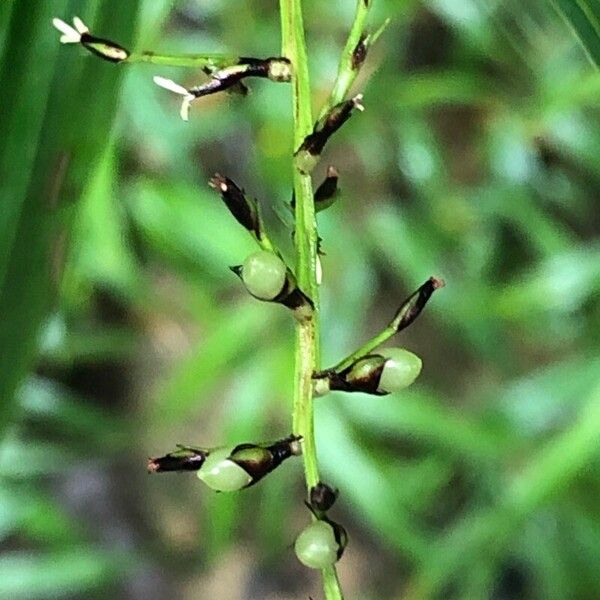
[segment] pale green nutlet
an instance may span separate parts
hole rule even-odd
[[[297,538],[294,546],[297,557],[306,567],[317,569],[322,569],[335,563],[338,559],[340,548],[335,536],[334,529],[328,522],[321,520],[317,520],[304,529]]]
[[[412,384],[421,372],[422,362],[418,356],[407,350],[400,348],[389,348],[381,351],[380,354],[387,359],[384,365],[378,385],[378,391],[391,393],[402,389]]]
[[[244,469],[228,458],[233,448],[220,448],[211,452],[197,474],[198,478],[204,482],[209,487],[217,491],[224,492],[229,492],[241,490],[252,482],[252,478]]]
[[[281,293],[285,285],[287,268],[281,259],[273,253],[266,251],[259,251],[248,256],[245,260],[243,264],[241,277],[248,291],[257,298],[263,300],[273,300]]]

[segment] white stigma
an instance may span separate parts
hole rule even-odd
[[[362,103],[363,98],[363,94],[359,94],[352,98],[352,102],[353,102],[355,108],[362,112],[362,110],[363,112],[365,107]]]
[[[172,80],[158,76],[155,76],[153,79],[154,83],[163,88],[173,92],[177,94],[185,96],[189,95],[188,90],[184,87],[176,83]]]
[[[79,43],[81,39],[80,33],[75,29],[63,21],[55,17],[52,22],[54,27],[58,30],[63,34],[60,38],[60,42],[64,44],[73,43]]]
[[[60,38],[60,42],[64,44],[75,43],[79,43],[81,40],[81,35],[90,31],[81,20],[79,17],[74,17],[73,21],[75,28],[60,19],[55,18],[51,21],[54,27],[63,34]]]
[[[185,121],[189,121],[189,110],[191,103],[196,97],[192,94],[184,87],[169,79],[158,76],[153,77],[154,83],[161,87],[184,97],[181,105],[180,114],[181,118]]]
[[[75,17],[74,16],[73,21],[75,28],[79,33],[80,34],[89,33],[89,29],[82,21],[79,17]]]
[[[190,94],[184,98],[180,110],[180,115],[183,121],[189,121],[189,111],[191,103],[196,97]]]
[[[316,284],[320,286],[322,282],[322,264],[319,255],[317,255],[316,258],[315,272],[316,274]]]

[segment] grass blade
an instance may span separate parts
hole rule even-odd
[[[597,67],[600,67],[600,5],[594,0],[552,0],[557,10],[562,16],[579,40],[591,62]]]
[[[4,140],[0,155],[0,172],[3,182],[0,201],[3,207],[3,218],[0,224],[0,350],[0,396],[4,404],[0,413],[0,433],[10,421],[15,409],[15,390],[34,358],[39,326],[50,305],[54,287],[60,275],[60,268],[74,209],[86,183],[89,166],[97,160],[104,148],[113,119],[122,71],[111,64],[73,52],[73,48],[60,48],[57,33],[51,25],[52,17],[66,12],[67,2],[51,3],[17,3],[13,7],[4,55],[13,57],[10,62],[5,62],[0,78],[4,82],[2,121],[0,125],[0,138]],[[95,25],[126,43],[131,41],[138,10],[138,1],[116,5],[104,0],[100,4]],[[87,7],[96,3],[75,2],[83,17]],[[67,67],[86,60],[82,70]]]

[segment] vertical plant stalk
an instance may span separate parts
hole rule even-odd
[[[314,431],[313,394],[312,375],[318,369],[319,353],[319,292],[316,278],[317,266],[317,245],[318,241],[311,176],[301,172],[291,157],[295,198],[295,230],[296,272],[300,287],[310,296],[314,304],[314,310],[310,318],[298,322],[296,326],[295,351],[295,383],[293,417],[293,434],[302,436],[305,478],[308,491],[319,482],[319,476]],[[293,68],[292,84],[294,132],[294,149],[299,148],[306,136],[311,133],[313,126],[309,76],[302,13],[301,0],[280,0],[282,36],[282,54],[291,61]],[[323,586],[326,600],[343,600],[335,566],[322,570]]]
[[[363,38],[364,40],[367,19],[372,1],[364,0],[357,0],[357,6],[352,26],[342,53],[335,82],[329,97],[320,112],[319,118],[321,118],[334,106],[344,100],[358,73],[358,68],[353,65],[353,57],[356,49]]]

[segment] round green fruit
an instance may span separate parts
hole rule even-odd
[[[340,548],[335,536],[334,530],[331,524],[322,520],[317,520],[312,523],[301,532],[297,538],[295,544],[295,552],[298,559],[307,567],[317,569],[322,569],[334,564],[341,555]]]
[[[198,478],[204,482],[209,487],[217,491],[224,492],[229,492],[241,490],[247,486],[252,482],[252,477],[241,467],[231,460],[229,458],[232,448],[220,448],[211,452],[200,469],[197,473]]]
[[[378,386],[378,391],[387,393],[391,393],[402,389],[412,384],[421,372],[422,362],[418,356],[407,350],[400,348],[389,348],[381,351],[380,353],[386,360],[384,364]]]
[[[243,263],[242,272],[242,280],[248,291],[257,298],[263,300],[274,300],[281,292],[285,284],[287,268],[281,259],[273,253],[266,251],[259,251],[248,256]]]

